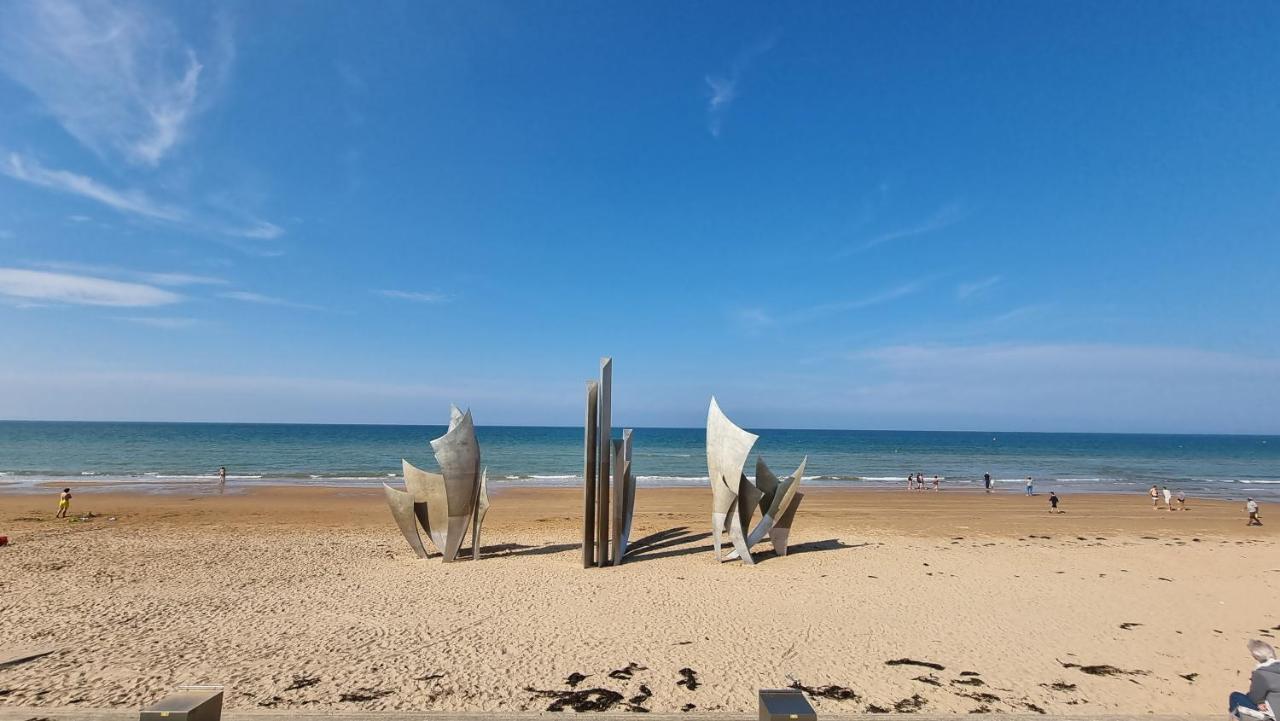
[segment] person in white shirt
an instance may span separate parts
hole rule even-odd
[[[1263,525],[1258,517],[1259,509],[1258,503],[1251,498],[1247,498],[1246,509],[1248,513],[1249,519],[1247,523],[1248,526],[1259,526]]]
[[[1172,500],[1172,493],[1166,485],[1162,490],[1163,497],[1166,507],[1168,511],[1173,511]]]

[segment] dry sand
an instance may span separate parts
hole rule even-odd
[[[710,494],[704,489],[640,490],[634,538],[655,538],[620,568],[582,570],[577,542],[581,497],[570,489],[507,489],[496,494],[485,529],[485,559],[451,564],[414,559],[389,516],[380,491],[273,488],[223,496],[78,493],[72,514],[97,513],[92,521],[54,521],[56,496],[0,496],[0,530],[13,544],[0,550],[0,647],[53,645],[56,654],[0,670],[0,705],[141,705],[182,682],[226,683],[230,707],[525,711],[546,710],[574,673],[585,676],[576,689],[609,689],[637,707],[657,711],[752,711],[756,688],[792,684],[847,687],[857,698],[816,700],[819,713],[842,715],[878,708],[935,712],[1003,711],[1064,713],[1220,713],[1228,691],[1248,685],[1247,638],[1280,635],[1280,553],[1276,525],[1246,529],[1240,505],[1195,501],[1188,512],[1152,511],[1145,497],[1068,496],[1061,515],[1049,515],[1045,496],[810,490],[796,520],[791,556],[776,559],[763,543],[757,567],[713,561],[707,534]],[[1113,666],[1118,675],[1094,676],[1075,666]],[[943,666],[886,665],[899,658]]]

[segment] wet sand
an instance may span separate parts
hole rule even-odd
[[[1065,496],[1062,514],[1050,514],[1045,494],[809,490],[798,514],[788,558],[777,558],[760,543],[757,566],[714,562],[707,533],[710,493],[707,489],[643,489],[638,493],[634,559],[620,568],[582,570],[578,542],[581,497],[572,489],[506,489],[495,494],[484,532],[484,559],[447,565],[415,559],[394,526],[379,490],[264,488],[226,495],[77,493],[72,514],[95,513],[90,521],[53,520],[57,496],[0,495],[0,530],[12,543],[0,551],[0,646],[51,646],[55,654],[0,670],[0,705],[96,707],[143,704],[182,682],[226,683],[230,708],[539,712],[552,707],[667,712],[751,712],[758,687],[798,684],[813,693],[820,713],[989,711],[1080,715],[1221,712],[1226,692],[1248,685],[1246,638],[1279,636],[1280,537],[1274,525],[1247,529],[1241,504],[1191,500],[1188,512],[1152,511],[1145,496]]]

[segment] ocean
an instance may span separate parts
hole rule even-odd
[[[807,454],[806,484],[874,488],[903,488],[908,472],[943,477],[942,489],[981,487],[982,473],[990,473],[1000,487],[1021,491],[1024,477],[1033,476],[1038,491],[1141,493],[1154,482],[1201,497],[1280,499],[1280,436],[1013,433],[751,429],[760,436],[746,472],[753,475],[755,454],[762,454],[775,474],[789,474]],[[367,425],[56,422],[0,421],[0,492],[36,491],[46,481],[92,482],[94,486],[136,490],[193,490],[216,481],[218,467],[227,466],[230,487],[277,484],[371,487],[398,476],[401,457],[427,469],[436,467],[427,441],[444,433],[444,426]],[[581,483],[583,430],[579,427],[477,427],[483,462],[493,484],[567,486]],[[697,486],[707,483],[703,428],[640,428],[635,431],[634,468],[641,486]]]

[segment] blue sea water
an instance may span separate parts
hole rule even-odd
[[[1203,497],[1280,499],[1280,436],[1011,433],[752,429],[761,436],[755,448],[778,474],[790,473],[805,455],[809,457],[806,475],[810,484],[861,487],[904,487],[907,473],[943,476],[943,488],[980,488],[982,473],[991,473],[1001,487],[1020,489],[1025,476],[1036,478],[1037,490],[1065,492],[1142,492],[1154,482]],[[373,486],[398,475],[401,457],[427,469],[435,466],[427,441],[444,433],[444,426],[58,422],[1,421],[0,426],[0,492],[32,490],[45,481],[89,481],[101,486],[168,490],[210,485],[220,465],[228,468],[229,485],[294,484]],[[481,426],[477,430],[484,462],[494,485],[576,485],[582,476],[582,428]],[[702,485],[707,476],[703,429],[645,428],[635,430],[634,464],[640,485]]]

